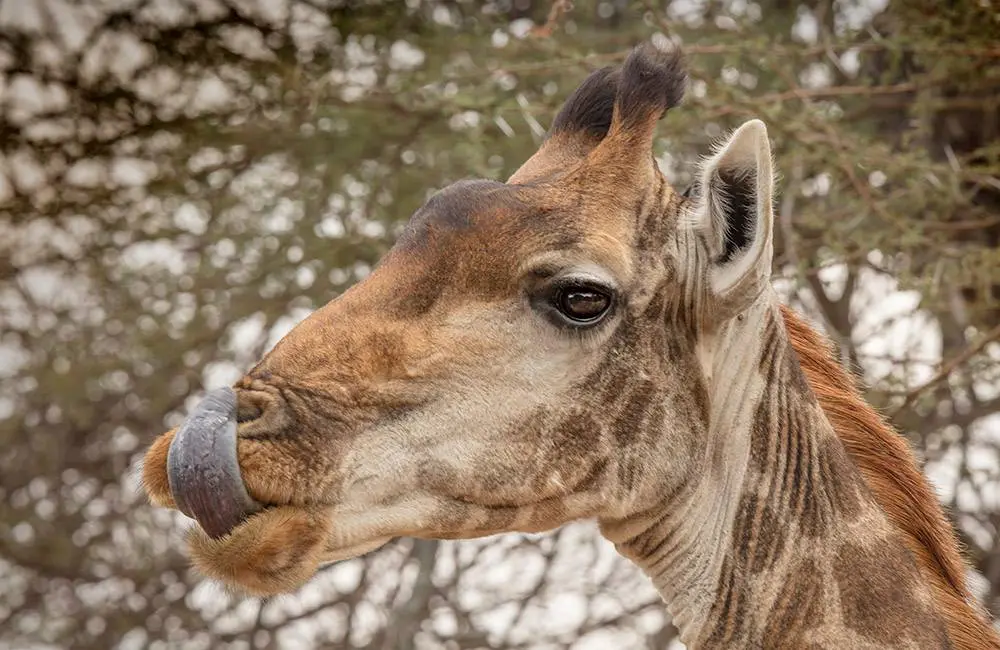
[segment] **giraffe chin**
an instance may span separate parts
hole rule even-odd
[[[224,536],[213,538],[199,527],[194,527],[188,536],[190,556],[196,569],[207,578],[217,581],[233,592],[262,597],[294,592],[309,581],[321,566],[357,557],[380,547],[392,539],[386,538],[345,546],[334,546],[333,518],[329,510],[276,505],[251,516]]]

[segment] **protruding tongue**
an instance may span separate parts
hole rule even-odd
[[[168,452],[167,467],[171,493],[181,512],[195,519],[212,539],[224,536],[249,516],[263,507],[248,494],[241,477],[237,456],[237,401],[235,391],[226,387],[209,392],[176,433]]]

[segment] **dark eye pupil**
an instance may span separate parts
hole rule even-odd
[[[569,289],[561,293],[559,304],[560,309],[566,316],[575,320],[589,320],[599,317],[608,308],[610,301],[608,296],[600,292],[589,289]]]

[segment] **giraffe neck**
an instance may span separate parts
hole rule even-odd
[[[819,647],[948,647],[943,627],[912,558],[873,499],[820,408],[787,341],[774,295],[770,293],[705,345],[702,362],[710,393],[710,425],[704,460],[705,471],[679,494],[672,495],[656,509],[613,524],[602,524],[603,533],[653,580],[688,648],[804,647],[815,641]]]

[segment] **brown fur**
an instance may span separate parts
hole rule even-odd
[[[905,545],[917,558],[922,574],[931,586],[937,607],[945,618],[949,634],[956,648],[964,650],[980,650],[1000,647],[1000,637],[989,623],[969,592],[965,578],[966,565],[961,556],[957,539],[930,485],[920,471],[915,456],[904,438],[889,427],[884,420],[862,397],[854,380],[837,361],[830,344],[789,307],[783,307],[782,312],[790,341],[797,354],[810,386],[840,439],[860,471],[879,505],[902,535]]]
[[[166,472],[168,451],[177,430],[172,430],[157,437],[145,454],[142,470],[142,482],[146,493],[154,505],[167,508],[176,509],[177,505],[171,495],[168,477]]]
[[[864,400],[851,377],[836,360],[830,344],[789,307],[782,310],[786,329],[810,386],[880,506],[903,536],[904,543],[917,559],[922,573],[931,585],[937,607],[944,615],[950,636],[958,650],[977,650],[1000,647],[1000,639],[973,600],[966,585],[965,568],[957,540],[930,486],[919,470],[915,457],[904,438],[892,430],[878,413]],[[240,573],[240,584],[253,584],[261,580],[259,570],[247,571],[246,566],[253,566],[259,547],[243,534],[244,542],[229,539],[227,546],[239,545],[245,549],[218,564],[209,561],[213,556],[225,557],[213,543],[205,537],[194,536],[194,559],[198,566],[207,568],[210,576],[224,580]],[[175,507],[165,472],[167,451],[173,438],[172,431],[156,439],[146,455],[143,471],[143,483],[153,502],[162,507]],[[281,586],[293,584],[300,576],[285,576],[277,579]],[[315,539],[313,535],[302,535],[297,527],[289,527],[295,539]],[[276,584],[260,584],[261,593],[268,593]],[[246,565],[237,565],[231,558],[245,558]],[[259,530],[280,530],[284,528],[263,527]]]
[[[772,310],[760,335],[763,342],[759,363],[771,396],[757,403],[750,435],[750,461],[732,534],[733,543],[719,579],[720,596],[715,602],[705,648],[757,647],[792,648],[814,640],[835,647],[915,647],[939,650],[950,648],[943,619],[932,610],[930,591],[922,587],[919,569],[897,533],[880,514],[861,477],[829,425],[821,421],[821,413],[787,337],[777,309]],[[783,590],[799,591],[811,601],[808,608],[793,611],[784,601]],[[772,605],[781,613],[775,621]]]
[[[187,537],[192,560],[205,576],[226,585],[237,584],[246,594],[263,596],[294,590],[313,576],[322,561],[332,526],[329,515],[321,510],[314,511],[290,507],[277,507],[268,510],[250,519],[231,534],[218,540],[209,538],[200,528],[193,528]]]
[[[936,496],[923,475],[909,446],[862,397],[853,379],[837,361],[830,344],[789,308],[783,307],[782,311],[790,342],[797,354],[810,386],[851,458],[858,467],[875,498],[916,558],[923,574],[931,586],[937,606],[945,616],[949,632],[956,647],[965,650],[1000,648],[1000,638],[969,592],[965,580],[966,566],[960,554],[958,542]],[[611,121],[609,105],[619,78],[613,70],[602,70],[592,75],[567,101],[553,125],[553,136],[510,180],[514,182],[548,176],[582,158],[607,132]],[[587,136],[568,137],[573,129]]]
[[[787,338],[772,293],[760,300],[770,269],[770,152],[763,123],[745,125],[707,168],[704,230],[677,227],[685,208],[655,168],[651,148],[656,121],[679,100],[684,80],[677,56],[647,48],[632,54],[621,75],[601,74],[574,96],[553,136],[509,184],[475,180],[454,185],[429,200],[372,275],[298,325],[236,387],[239,403],[237,458],[245,487],[265,508],[214,541],[198,530],[190,538],[192,559],[206,575],[256,594],[287,592],[306,582],[322,561],[358,556],[397,536],[467,538],[504,532],[549,530],[579,518],[598,518],[602,532],[664,589],[689,587],[707,620],[687,629],[721,648],[808,643],[941,648],[945,615],[959,646],[978,625],[961,579],[962,563],[939,507],[906,447],[864,404],[816,334],[785,312]],[[562,281],[578,286],[580,273],[596,274],[614,306],[597,326],[578,329],[559,316]],[[747,377],[763,408],[752,432],[737,420],[711,420],[715,408],[745,408],[728,400],[704,355],[728,372],[759,364]],[[166,472],[168,433],[147,454],[144,482],[154,502],[172,506]],[[724,327],[759,353],[728,369],[712,340]],[[734,530],[685,528],[692,506]],[[798,611],[780,595],[789,582],[817,607]],[[877,426],[871,431],[843,418],[870,412]],[[691,547],[671,542],[677,531],[697,535]],[[745,263],[737,278],[724,274],[727,259]],[[858,451],[887,456],[884,464],[868,462]],[[697,571],[722,560],[722,576]],[[846,453],[817,403],[818,398],[844,442]],[[752,307],[757,310],[750,326],[738,314]],[[803,558],[811,558],[821,575],[809,575]],[[607,115],[608,94],[615,96],[612,118]],[[933,593],[943,616],[929,610]],[[756,329],[766,307],[766,333]],[[696,556],[721,546],[714,559]],[[728,284],[707,286],[707,274]],[[951,596],[967,609],[949,610]],[[885,621],[869,615],[882,607]],[[683,573],[694,566],[695,583]]]

